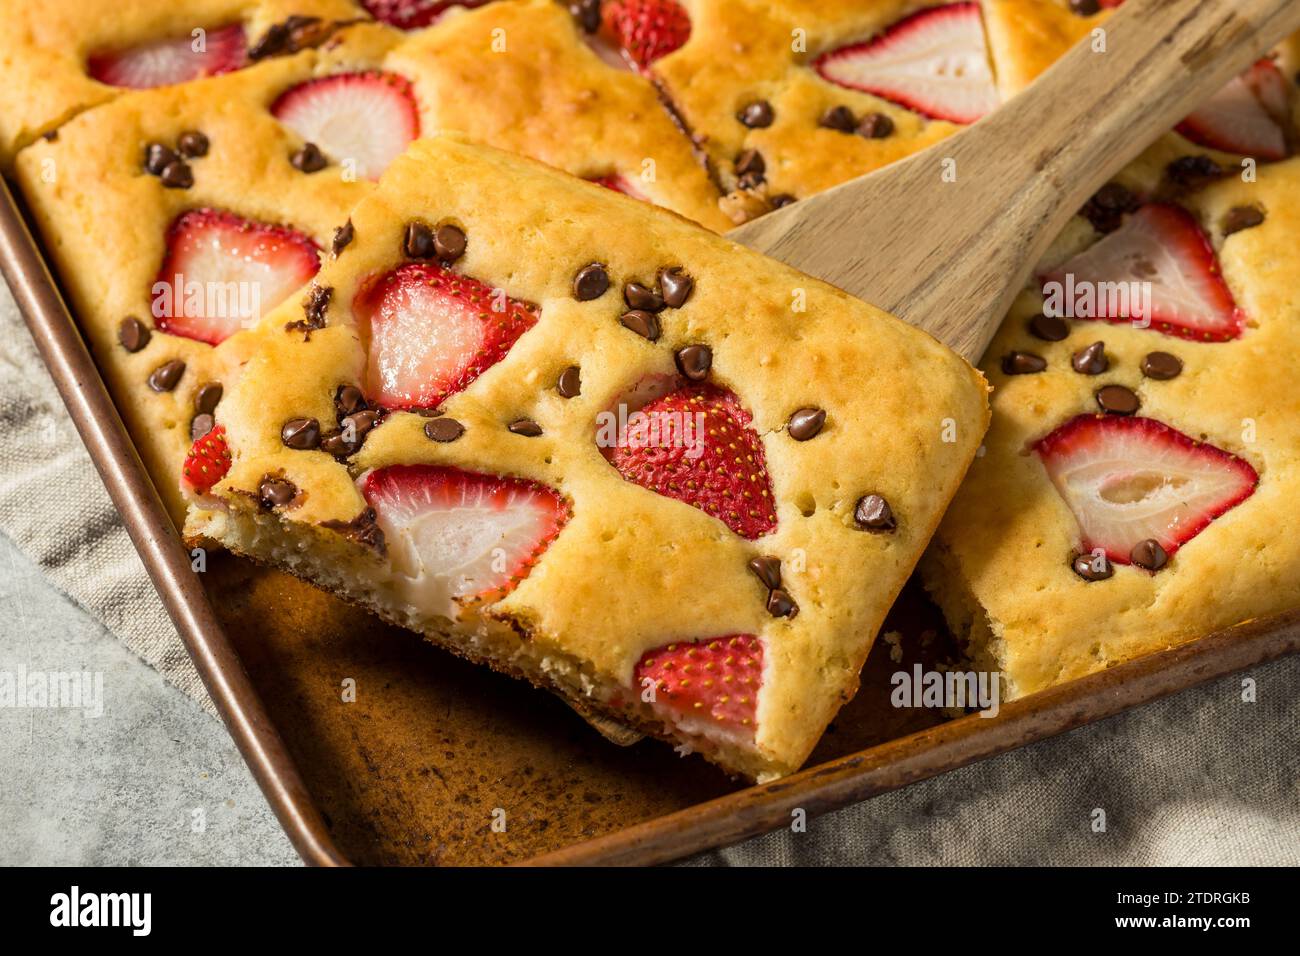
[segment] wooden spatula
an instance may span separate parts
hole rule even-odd
[[[1030,87],[974,126],[906,160],[774,212],[731,232],[729,237],[821,278],[926,330],[970,360],[977,362],[1035,262],[1072,214],[1117,171],[1300,24],[1300,0],[1130,0],[1099,29],[1105,32],[1082,42]]]

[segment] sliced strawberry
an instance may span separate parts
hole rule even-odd
[[[1227,341],[1241,336],[1245,318],[1223,279],[1215,251],[1195,219],[1179,206],[1152,202],[1126,218],[1120,227],[1042,278],[1045,297],[1052,298],[1050,283],[1058,289],[1091,289],[1094,293],[1093,314],[1071,316],[1116,322],[1149,319],[1151,327],[1165,333],[1197,341]],[[1150,316],[1143,316],[1141,297],[1108,295],[1115,283],[1150,283]]]
[[[224,426],[216,425],[211,431],[194,441],[183,463],[181,483],[183,488],[203,496],[227,474],[231,466],[231,456],[225,436]]]
[[[1281,160],[1287,156],[1285,125],[1289,121],[1288,97],[1286,80],[1271,59],[1262,59],[1245,73],[1236,77],[1178,125],[1176,130],[1188,139],[1200,145],[1265,161]]]
[[[646,72],[653,62],[671,53],[685,44],[691,34],[691,22],[687,11],[674,0],[608,0],[601,7],[602,23],[600,38],[613,45],[633,69]]]
[[[755,731],[758,694],[762,686],[764,647],[759,638],[749,634],[736,634],[698,642],[677,642],[646,652],[635,667],[634,682],[638,693],[653,685],[654,691],[653,709],[686,730],[708,735],[710,731],[722,730],[729,735],[752,739]]]
[[[1084,551],[1103,549],[1113,563],[1128,564],[1135,544],[1154,538],[1170,556],[1214,520],[1250,496],[1258,483],[1258,473],[1248,462],[1213,446],[1195,440],[1165,424],[1153,419],[1082,414],[1056,429],[1033,446],[1054,484],[1079,523]]]
[[[397,74],[371,71],[322,77],[294,86],[279,96],[271,107],[272,114],[305,141],[314,144],[335,162],[353,161],[357,176],[375,181],[387,167],[419,134],[420,126],[418,110],[410,82]]]
[[[362,6],[377,20],[403,30],[410,30],[425,27],[435,22],[449,9],[455,6],[474,8],[485,5],[491,0],[361,0]]]
[[[245,219],[226,211],[202,208],[183,213],[170,225],[166,237],[166,253],[153,288],[153,313],[158,329],[215,345],[252,324],[312,278],[320,266],[317,247],[308,237],[292,229]]]
[[[777,522],[763,445],[751,425],[751,417],[733,393],[710,384],[684,385],[655,398],[629,414],[613,446],[601,450],[623,478],[657,493],[687,503],[721,520],[734,532],[751,540],[775,530]]]
[[[394,567],[428,594],[462,602],[497,599],[510,591],[521,581],[568,520],[569,505],[557,492],[543,485],[519,478],[473,473],[450,467],[426,465],[397,465],[370,471],[357,484],[374,511]]]
[[[485,284],[432,263],[407,263],[366,283],[356,297],[352,310],[369,328],[369,357],[365,389],[368,397],[386,408],[433,408],[464,388],[506,355],[517,339],[537,322],[537,307],[509,298]]]
[[[145,89],[180,83],[237,70],[246,64],[246,41],[243,27],[239,23],[217,29],[204,31],[200,36],[189,35],[152,41],[123,50],[98,52],[88,56],[87,71],[92,78],[107,85],[136,89]]]
[[[930,118],[971,124],[1000,105],[988,57],[979,6],[977,2],[961,2],[922,9],[899,21],[875,38],[826,52],[813,61],[813,67],[825,80],[840,86],[868,92],[901,105]]]
[[[647,201],[645,194],[638,190],[628,178],[620,174],[615,173],[595,178],[590,181],[620,193],[643,201]]]

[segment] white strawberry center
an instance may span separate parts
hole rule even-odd
[[[410,407],[425,404],[452,384],[463,368],[466,357],[478,354],[484,347],[486,328],[471,305],[441,292],[426,284],[404,284],[390,290],[383,298],[371,320],[371,343],[369,354],[367,393],[382,404],[392,407]]]

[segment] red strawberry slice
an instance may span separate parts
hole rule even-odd
[[[685,44],[691,34],[691,22],[687,11],[674,0],[608,0],[602,6],[602,38],[616,47],[634,71],[646,72],[653,62],[673,52]]]
[[[182,487],[203,496],[228,473],[232,460],[225,434],[224,426],[218,425],[195,441],[184,461],[181,481]]]
[[[1159,542],[1169,556],[1213,521],[1249,497],[1258,483],[1258,473],[1248,462],[1213,446],[1199,442],[1161,422],[1145,418],[1082,414],[1056,429],[1033,446],[1054,484],[1079,523],[1084,551],[1103,549],[1113,563],[1129,564],[1133,546],[1150,538]]]
[[[646,652],[635,667],[634,682],[638,693],[653,685],[654,693],[653,710],[685,730],[716,737],[718,730],[732,737],[753,738],[756,724],[757,699],[763,680],[764,646],[757,636],[747,634],[735,634],[695,643],[674,643]]]
[[[868,92],[901,105],[930,118],[971,124],[1000,105],[989,61],[978,2],[961,2],[922,9],[899,21],[873,39],[832,50],[815,59],[812,66],[825,80],[840,86]]]
[[[615,173],[595,178],[590,181],[625,195],[644,201],[648,201],[644,193],[637,189],[629,179],[621,174]]]
[[[189,35],[153,41],[123,50],[90,54],[87,65],[89,75],[100,82],[112,86],[136,89],[145,89],[180,83],[237,70],[246,64],[246,41],[243,27],[239,23],[217,29],[204,31],[199,36]]]
[[[153,313],[158,329],[215,345],[237,332],[255,325],[263,316],[309,280],[319,270],[318,248],[307,236],[293,229],[245,219],[227,211],[202,208],[183,213],[170,225],[166,237],[166,253],[153,288]]]
[[[623,478],[657,493],[690,504],[720,520],[736,533],[751,540],[775,530],[777,522],[763,445],[751,425],[751,417],[734,393],[707,383],[677,387],[630,412],[613,445],[601,438],[602,451]]]
[[[1114,322],[1150,320],[1151,327],[1168,334],[1199,341],[1225,341],[1240,337],[1246,320],[1221,275],[1216,253],[1195,219],[1179,206],[1152,202],[1124,219],[1123,225],[1040,279],[1050,308],[1064,289],[1064,314],[1075,318],[1100,319]],[[1143,316],[1142,295],[1110,295],[1122,282],[1131,294],[1148,288],[1130,283],[1150,283],[1150,316]],[[1080,292],[1091,293],[1092,303],[1079,310],[1074,304]]]
[[[455,6],[474,8],[485,5],[491,0],[361,0],[362,6],[377,20],[403,30],[410,30],[425,27],[435,22],[450,8]]]
[[[334,162],[352,161],[358,176],[370,180],[378,179],[384,170],[419,134],[420,126],[418,110],[410,82],[397,74],[372,71],[322,77],[294,86],[279,96],[271,107],[272,114],[305,141],[315,144]]]
[[[368,326],[369,356],[366,380],[366,396],[387,408],[433,408],[464,388],[506,355],[518,338],[538,321],[536,306],[511,299],[476,279],[456,274],[435,263],[408,263],[365,284],[354,300],[353,311]]]
[[[511,591],[524,577],[567,522],[570,512],[568,503],[551,488],[525,479],[468,472],[450,467],[426,465],[397,465],[370,471],[358,481],[359,489],[375,513],[394,569],[413,580],[412,591],[433,604],[494,600]]]
[[[1271,59],[1262,59],[1243,75],[1237,76],[1175,128],[1188,139],[1200,145],[1265,161],[1277,161],[1287,156],[1285,126],[1289,119],[1287,82]]]

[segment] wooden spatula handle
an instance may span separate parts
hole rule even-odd
[[[731,237],[825,279],[928,330],[973,361],[981,355],[1009,303],[1052,238],[1087,198],[1144,148],[1300,24],[1300,0],[1128,0],[1122,8],[1025,91],[968,130],[894,166],[773,213],[733,232]]]

